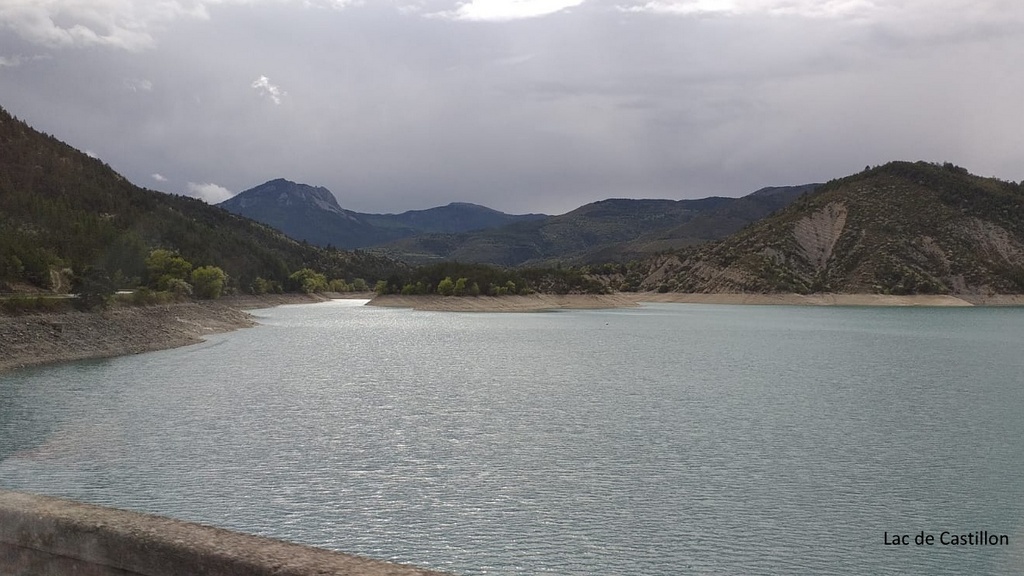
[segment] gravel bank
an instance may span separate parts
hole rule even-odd
[[[427,311],[477,312],[523,312],[560,309],[612,308],[637,306],[642,303],[684,303],[742,305],[856,306],[900,307],[907,306],[948,307],[989,306],[1024,306],[1024,295],[916,295],[902,296],[871,294],[747,294],[737,293],[707,294],[646,292],[642,293],[620,293],[605,295],[559,295],[535,294],[526,296],[476,297],[445,297],[434,295],[411,296],[389,295],[374,297],[369,304],[376,306],[410,308]]]
[[[296,304],[323,301],[324,297],[300,295],[272,295],[268,296],[227,298],[213,302],[192,302],[146,307],[118,307],[99,313],[72,312],[10,316],[0,316],[0,372],[23,367],[93,358],[100,358],[139,353],[188,345],[201,341],[204,336],[254,326],[255,322],[245,309],[265,308],[285,304]]]

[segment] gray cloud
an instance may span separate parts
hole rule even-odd
[[[779,0],[626,1],[602,0],[544,2],[426,0],[357,2],[266,0],[110,3],[109,7],[137,37],[71,11],[54,12],[52,6],[83,4],[49,1],[51,21],[68,30],[91,23],[96,36],[122,40],[59,42],[8,9],[0,9],[0,23],[19,33],[0,36],[0,58],[32,53],[47,57],[0,66],[0,104],[32,124],[104,159],[135,182],[155,182],[168,192],[201,195],[199,188],[174,183],[219,182],[225,190],[241,190],[281,176],[333,189],[344,207],[367,211],[399,211],[463,200],[511,211],[562,211],[605,197],[691,197],[744,194],[762,186],[825,180],[893,159],[950,160],[985,175],[1024,180],[1024,113],[1018,103],[1024,84],[1016,59],[1024,50],[1024,6],[1011,1],[905,0],[899,2]]]
[[[121,0],[92,0],[85,2],[70,0],[8,0],[0,5],[0,24],[12,29],[23,38],[36,44],[53,47],[76,47],[103,46],[131,50],[150,48],[155,44],[153,29],[183,17],[207,18],[206,2],[199,0],[177,1],[173,0],[125,2]]]

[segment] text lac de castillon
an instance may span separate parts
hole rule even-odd
[[[916,545],[933,545],[937,543],[941,545],[964,546],[1009,546],[1009,535],[991,533],[987,531],[978,531],[959,534],[946,531],[941,532],[938,536],[921,531],[917,535],[907,534],[895,534],[884,533],[884,541],[886,545],[901,545],[908,546],[912,543]]]

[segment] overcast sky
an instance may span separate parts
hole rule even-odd
[[[955,162],[981,175],[1024,180],[1024,2],[1013,0],[0,0],[0,105],[28,123],[102,159],[140,186],[217,201],[276,177],[331,188],[343,207],[364,212],[396,212],[466,200],[510,212],[562,213],[585,203],[610,197],[687,198],[743,195],[761,187],[823,181],[895,159]]]

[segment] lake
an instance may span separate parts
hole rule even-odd
[[[0,376],[0,486],[158,514],[466,575],[561,574],[1019,574],[1024,572],[1024,309],[864,308],[661,304],[628,309],[517,314],[435,313],[361,306],[358,300],[257,310],[258,328],[214,336],[200,345],[142,355],[22,370]],[[981,531],[1006,536],[1008,545],[954,546],[939,542]],[[913,543],[921,533],[935,537],[932,545]],[[886,543],[906,535],[909,546]]]

